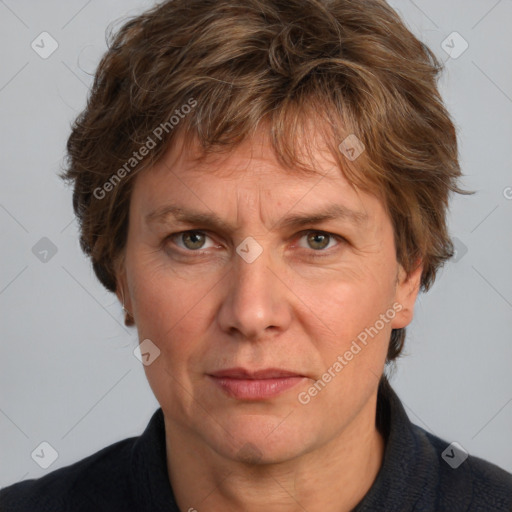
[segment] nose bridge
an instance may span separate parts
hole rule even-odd
[[[247,237],[236,249],[236,253],[231,270],[230,282],[220,311],[219,320],[224,330],[230,331],[235,330],[239,331],[244,338],[258,338],[263,335],[267,329],[284,329],[288,320],[286,300],[282,284],[275,276],[280,266],[272,254],[269,245],[263,243],[262,239],[269,239],[264,237],[258,241],[251,237]]]

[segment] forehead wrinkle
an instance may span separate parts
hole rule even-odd
[[[182,208],[171,204],[160,207],[145,217],[148,223],[157,222],[166,222],[169,217],[182,218],[185,223],[188,219],[192,224],[203,224],[214,229],[218,228],[226,232],[238,231],[243,219],[243,207],[251,209],[255,201],[260,202],[254,209],[259,212],[259,217],[265,226],[263,211],[262,196],[266,196],[265,191],[270,197],[269,205],[278,203],[279,198],[272,199],[272,190],[264,190],[263,195],[260,185],[265,178],[265,171],[269,171],[273,174],[278,173],[285,176],[290,176],[288,170],[277,165],[274,159],[270,159],[264,155],[255,156],[251,154],[249,158],[242,158],[243,165],[219,165],[219,160],[207,162],[203,161],[201,165],[193,166],[193,161],[186,158],[182,163],[186,173],[195,171],[221,177],[226,176],[223,172],[228,172],[229,179],[245,181],[254,181],[249,188],[237,187],[236,194],[235,219],[222,219],[205,204],[208,211],[190,211],[185,204]],[[297,203],[286,211],[282,212],[276,212],[276,221],[267,228],[267,232],[276,228],[285,229],[332,220],[346,220],[359,227],[369,220],[367,212],[363,211],[353,211],[349,208],[335,202],[321,206],[310,205],[310,214],[303,210],[293,214],[293,210],[297,207]],[[220,162],[225,163],[230,154],[221,155]],[[258,187],[257,194],[251,195],[251,189],[255,194],[254,185]],[[326,176],[322,173],[315,172],[315,175],[321,175],[323,180]],[[338,167],[335,165],[326,172]],[[293,175],[299,179],[303,176]],[[232,220],[236,223],[233,227]]]
[[[257,198],[253,200],[251,194],[247,193],[246,189],[241,189],[237,187],[236,215],[235,214],[236,221],[236,225],[240,227],[243,216],[241,212],[244,206],[248,211],[248,215],[252,211],[259,212],[259,218],[264,226],[265,224],[263,213],[263,206],[261,198],[262,196],[262,191],[259,185],[260,177],[256,176],[258,183],[256,186],[257,188]],[[240,205],[244,205],[241,208]],[[254,190],[253,188],[250,190]],[[267,228],[267,232],[269,231]]]
[[[174,205],[164,205],[145,216],[144,219],[147,225],[158,223],[164,224],[172,217],[186,223],[201,225],[214,229],[219,229],[225,232],[233,232],[238,230],[240,218],[237,214],[237,222],[235,226],[227,220],[223,220],[214,212],[205,212],[193,210],[187,208]],[[367,223],[369,219],[367,212],[355,211],[336,203],[331,203],[316,211],[306,212],[300,212],[286,216],[277,222],[277,227],[283,230],[295,227],[296,228],[332,220],[346,220],[356,226],[361,226]]]

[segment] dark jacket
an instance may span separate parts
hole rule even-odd
[[[387,440],[383,464],[372,487],[353,512],[512,512],[512,475],[487,461],[469,455],[461,464],[463,452],[418,426],[411,423],[398,397],[384,378],[379,388],[377,412],[377,426]],[[54,471],[39,479],[20,482],[0,490],[0,512],[180,512],[175,503],[167,472],[163,412],[158,408],[142,435],[117,442],[74,464]]]

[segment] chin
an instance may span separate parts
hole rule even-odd
[[[237,419],[233,419],[223,423],[224,428],[215,429],[221,439],[211,439],[214,449],[225,457],[249,464],[268,464],[284,462],[292,459],[307,451],[314,443],[314,439],[309,439],[304,429],[304,423],[298,424],[290,418],[286,419],[252,414]]]

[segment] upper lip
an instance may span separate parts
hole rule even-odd
[[[236,367],[222,370],[211,373],[208,375],[219,378],[251,379],[265,379],[278,378],[295,377],[304,376],[299,373],[277,368],[269,368],[252,371],[241,367]]]

